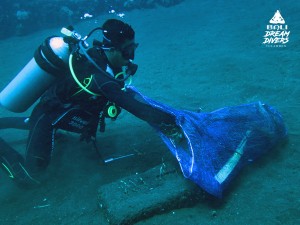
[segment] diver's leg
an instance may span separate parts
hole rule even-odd
[[[48,165],[50,160],[53,143],[53,129],[50,117],[45,114],[43,108],[38,107],[34,111],[30,118],[30,129],[27,147],[25,157],[25,159],[16,151],[7,144],[4,140],[0,138],[0,165],[16,183],[23,187],[31,187],[36,185],[40,183],[40,179],[43,175],[41,172],[46,169]]]
[[[0,139],[0,165],[1,167],[8,175],[11,178],[18,184],[23,185],[21,186],[34,185],[39,183],[39,182],[30,176],[24,165],[24,159],[21,154],[16,151],[11,147],[1,138]]]
[[[0,118],[0,129],[14,128],[17,129],[29,130],[29,118],[27,117],[2,117],[4,118]]]
[[[32,121],[30,121],[31,125],[27,147],[25,157],[25,165],[29,172],[34,176],[40,176],[42,172],[46,169],[49,164],[51,158],[51,154],[54,146],[54,129],[52,125],[52,120],[50,116],[44,113],[42,113],[36,118]]]

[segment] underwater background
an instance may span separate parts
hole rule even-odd
[[[23,1],[9,1],[1,0],[0,68],[1,76],[0,84],[1,90],[21,70],[32,57],[34,52],[47,36],[58,35],[62,26],[68,26],[71,21],[80,33],[85,34],[109,18],[119,18],[132,25],[136,32],[136,41],[140,44],[137,50],[135,62],[140,66],[132,84],[143,94],[178,109],[212,111],[219,108],[258,101],[263,101],[273,106],[281,112],[288,128],[289,140],[287,144],[263,156],[262,159],[246,167],[234,181],[222,200],[208,198],[200,200],[192,207],[176,209],[137,223],[138,224],[196,224],[300,224],[300,149],[300,21],[300,1],[285,1],[243,1],[234,0],[225,2],[220,0],[210,1],[195,0],[173,1],[136,1],[136,5],[131,8],[124,8],[125,2],[131,3],[135,1],[74,1],[70,7],[65,1],[53,1],[53,4],[64,4],[68,16],[72,12],[72,16],[58,19],[56,15],[48,14],[51,6],[44,8],[47,1],[29,1],[35,6],[19,7],[30,3]],[[141,173],[173,157],[168,149],[149,125],[124,111],[117,121],[107,124],[106,132],[98,135],[98,143],[103,156],[124,155],[139,151],[139,155],[114,162],[104,167],[100,166],[96,154],[88,144],[79,142],[79,135],[62,133],[56,141],[56,147],[51,164],[47,173],[47,182],[37,189],[31,190],[23,190],[16,187],[1,170],[0,175],[0,224],[106,224],[106,221],[99,211],[97,200],[97,191],[100,186],[132,174]],[[279,9],[289,32],[288,42],[283,44],[263,44],[269,21]],[[27,137],[26,131],[11,130],[0,130],[0,135],[19,151],[24,153]],[[20,18],[28,18],[33,11],[31,7],[41,8],[46,12],[41,26],[37,16],[21,29],[16,29],[18,22],[8,12],[8,6],[22,11]],[[1,106],[0,111],[1,116],[16,116]],[[30,115],[30,109],[21,115]],[[35,206],[46,205],[43,209]],[[146,2],[154,4],[148,6]]]

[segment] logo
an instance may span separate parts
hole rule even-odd
[[[288,27],[286,23],[279,10],[277,10],[274,15],[269,22],[269,23],[266,27],[265,35],[263,36],[264,40],[262,44],[263,44],[267,47],[286,47],[286,43],[290,42],[289,41],[290,30],[289,32]]]

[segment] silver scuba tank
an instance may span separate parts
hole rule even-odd
[[[0,104],[12,112],[23,112],[27,110],[54,82],[61,77],[68,68],[68,60],[70,52],[69,49],[69,45],[65,43],[63,37],[54,36],[46,39],[39,47],[36,51],[33,58],[28,63],[6,87],[2,91],[0,94]]]

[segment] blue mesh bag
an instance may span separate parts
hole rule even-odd
[[[161,137],[178,161],[184,176],[194,182],[207,192],[217,197],[222,197],[223,192],[230,182],[245,165],[251,162],[284,141],[287,136],[287,131],[281,116],[278,111],[264,103],[258,102],[231,107],[227,107],[211,112],[205,113],[203,112],[199,113],[183,110],[177,110],[148,98],[135,90],[134,88],[129,88],[151,105],[175,116],[177,125],[182,129],[183,137],[180,141],[172,137],[164,135],[164,133],[154,126],[159,132]]]

